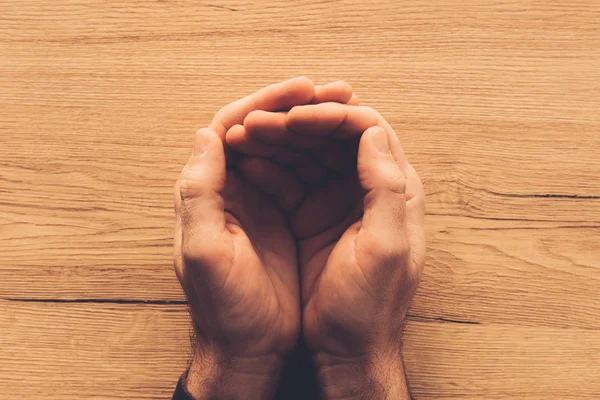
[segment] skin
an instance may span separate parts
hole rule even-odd
[[[209,126],[197,132],[192,156],[184,168],[175,186],[175,209],[176,217],[174,261],[176,273],[187,297],[196,332],[195,354],[187,379],[187,390],[196,398],[268,398],[272,393],[285,357],[297,342],[300,329],[300,308],[297,258],[295,242],[282,212],[271,197],[250,183],[239,171],[227,172],[224,140],[227,130],[236,124],[242,123],[247,114],[257,109],[268,111],[285,110],[297,105],[326,101],[353,102],[351,87],[342,81],[323,86],[314,86],[310,80],[301,77],[273,85],[225,107],[218,112]]]
[[[293,235],[297,239],[301,276],[304,339],[312,351],[326,398],[408,398],[400,352],[401,334],[405,316],[422,274],[425,248],[423,228],[424,218],[424,195],[422,183],[405,155],[397,135],[381,115],[371,108],[328,103],[295,107],[285,115],[285,129],[269,129],[269,140],[284,147],[289,134],[301,136],[335,139],[343,141],[340,145],[359,142],[356,161],[338,173],[332,170],[325,181],[313,187],[306,187],[298,206],[288,215]],[[281,192],[271,191],[275,197],[290,194],[291,176],[269,184]],[[242,139],[236,137],[238,150],[243,152],[245,146],[261,139],[246,132]],[[260,113],[264,126],[279,117]],[[246,118],[256,125],[262,124],[250,117]],[[265,164],[264,159],[252,162]]]
[[[331,94],[315,96],[306,81],[299,81],[262,92],[263,100],[238,101],[220,111],[209,128],[197,132],[194,154],[184,169],[175,190],[177,221],[175,255],[176,272],[188,297],[199,343],[187,380],[188,389],[195,398],[270,398],[284,359],[298,340],[302,321],[302,335],[313,354],[325,398],[409,398],[399,348],[402,324],[422,273],[424,258],[423,219],[424,199],[421,181],[405,156],[396,133],[375,110],[340,103],[356,104],[356,99],[339,83],[330,87]],[[226,147],[244,154],[233,171],[226,172]]]

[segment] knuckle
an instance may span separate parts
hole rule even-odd
[[[393,160],[388,160],[380,165],[367,165],[363,167],[364,164],[359,165],[359,174],[359,178],[368,189],[376,189],[382,191],[388,190],[395,194],[405,195],[407,187],[407,179],[398,168],[395,164]],[[359,164],[362,162],[359,159]]]
[[[173,189],[174,200],[175,204],[175,208],[177,209],[177,208],[181,194],[180,183],[180,179],[178,178],[175,183]]]
[[[390,222],[390,226],[398,226],[397,228],[393,228],[395,232],[390,232],[386,235],[383,231],[376,234],[371,233],[365,236],[364,241],[365,248],[371,255],[380,260],[395,260],[397,261],[405,258],[410,252],[410,245],[406,234],[399,225]]]
[[[402,251],[401,247],[396,244],[398,243],[393,243],[390,241],[385,241],[374,248],[374,253],[376,254],[377,258],[385,262],[395,263],[401,257]]]
[[[198,197],[205,193],[206,189],[206,185],[204,185],[204,177],[205,173],[202,169],[194,168],[188,164],[183,169],[177,182],[176,187],[179,191],[182,200]]]
[[[399,173],[393,173],[388,176],[387,180],[389,189],[391,191],[395,194],[404,195],[406,191],[407,181],[403,175]]]
[[[366,238],[364,245],[364,249],[372,259],[379,263],[395,263],[402,257],[403,251],[403,246],[396,241],[386,238],[382,239],[378,239],[374,237]]]
[[[210,263],[210,261],[212,258],[209,251],[205,248],[201,244],[197,243],[192,244],[186,241],[182,246],[182,258],[183,262],[186,267],[203,266]]]
[[[408,274],[410,278],[414,281],[418,283],[422,276],[424,268],[425,262],[425,258],[424,251],[419,251],[415,252],[415,249],[411,249],[411,258],[410,256],[411,262],[409,268]]]
[[[202,240],[188,240],[183,242],[182,249],[182,259],[186,268],[204,268],[213,267],[229,259],[230,257],[230,253],[226,247],[222,245],[213,245],[210,240],[200,239]]]

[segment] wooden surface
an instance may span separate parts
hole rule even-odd
[[[596,1],[357,1],[199,2],[126,0],[0,1],[0,7],[0,395],[1,399],[102,399],[167,399],[187,361],[189,327],[182,294],[172,269],[172,184],[189,154],[195,129],[207,123],[218,107],[272,82],[303,74],[318,82],[347,79],[365,104],[376,107],[397,130],[409,156],[424,181],[427,197],[427,264],[423,281],[411,312],[404,353],[416,399],[600,399],[600,3]]]

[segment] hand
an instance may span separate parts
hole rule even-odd
[[[418,285],[424,262],[424,196],[421,181],[405,156],[397,136],[387,122],[375,111],[366,107],[354,107],[335,104],[321,104],[295,107],[283,117],[279,114],[253,113],[247,117],[249,127],[230,131],[226,139],[239,150],[255,149],[260,140],[283,146],[295,137],[343,140],[353,144],[360,137],[357,161],[337,174],[329,174],[324,182],[307,190],[303,200],[290,216],[291,229],[298,240],[300,265],[302,276],[303,336],[312,349],[326,397],[408,398],[400,352],[401,334],[404,317]]]
[[[176,223],[174,264],[177,275],[186,294],[196,333],[195,355],[187,379],[187,390],[198,399],[214,396],[237,398],[264,398],[270,395],[285,356],[297,341],[300,324],[300,313],[295,243],[282,214],[271,198],[258,190],[240,172],[227,172],[223,139],[228,128],[243,121],[245,115],[254,110],[286,110],[296,105],[326,101],[353,101],[350,87],[342,82],[316,87],[307,78],[296,78],[267,88],[227,106],[217,113],[209,128],[201,129],[196,135],[193,154],[181,174],[175,188]]]

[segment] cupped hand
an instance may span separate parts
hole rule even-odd
[[[286,110],[296,105],[329,101],[353,102],[351,88],[342,82],[316,87],[307,78],[296,78],[267,88],[223,108],[208,127],[197,132],[192,156],[182,171],[175,188],[176,229],[174,262],[177,275],[186,294],[196,333],[196,350],[187,381],[189,390],[199,399],[210,395],[240,395],[244,398],[263,398],[271,392],[285,356],[297,342],[300,325],[300,308],[296,245],[284,215],[298,200],[293,197],[294,189],[285,178],[281,182],[287,193],[282,199],[274,199],[258,189],[241,171],[254,171],[262,166],[250,160],[239,160],[240,170],[228,171],[224,141],[225,132],[232,126],[243,121],[247,114],[255,110],[277,111]],[[282,177],[273,176],[273,182]],[[233,394],[237,389],[245,392]]]
[[[239,151],[254,150],[266,143],[285,149],[296,143],[325,141],[334,155],[352,154],[358,141],[357,155],[349,165],[334,163],[344,168],[332,169],[317,184],[303,183],[303,197],[288,216],[293,233],[298,243],[301,277],[303,313],[303,335],[312,351],[328,397],[378,395],[406,396],[400,358],[401,331],[404,318],[421,276],[424,262],[424,194],[420,179],[406,158],[398,138],[389,124],[374,109],[329,103],[294,107],[289,113],[251,113],[246,119],[244,128],[232,128],[227,135],[227,141]],[[276,197],[284,196],[285,188],[270,188],[270,192]],[[310,146],[305,146],[303,153],[318,160]],[[297,171],[295,181],[303,181]]]

